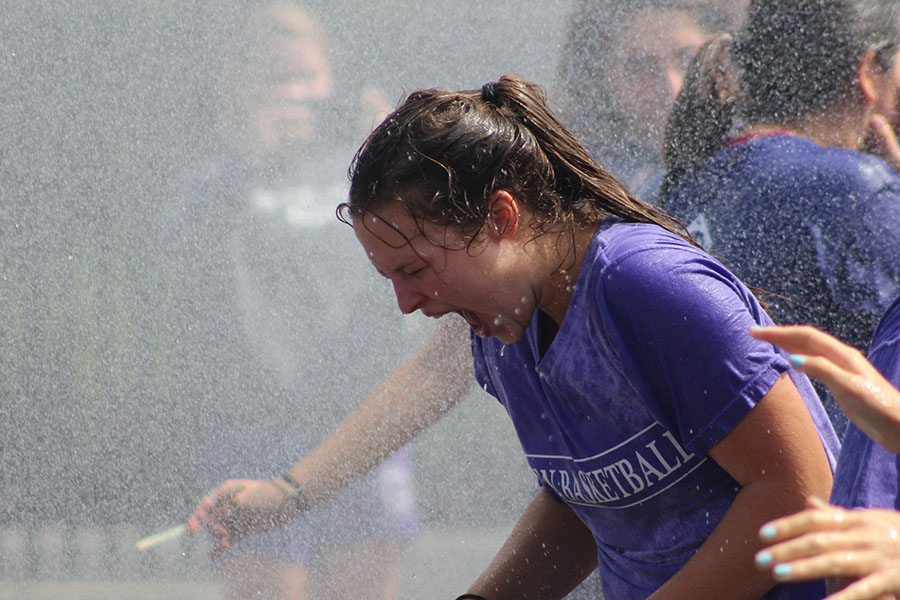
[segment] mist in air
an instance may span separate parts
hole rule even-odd
[[[370,129],[407,94],[422,87],[476,89],[508,72],[544,85],[554,105],[605,165],[637,192],[658,174],[665,113],[677,90],[665,70],[683,67],[706,34],[733,22],[733,10],[699,17],[650,11],[636,20],[622,11],[618,39],[594,21],[575,35],[566,30],[581,4],[571,0],[471,2],[394,1],[286,3],[161,0],[20,3],[2,0],[0,26],[0,565],[0,598],[90,597],[221,598],[228,565],[207,559],[207,537],[180,538],[139,553],[133,545],[139,538],[184,522],[200,497],[226,478],[276,478],[317,444],[389,371],[415,352],[435,327],[431,320],[399,315],[390,285],[371,268],[348,227],[334,218],[335,205],[347,198],[347,167]],[[259,553],[273,546],[284,557],[381,538],[399,539],[390,567],[397,573],[396,598],[455,597],[485,568],[537,487],[502,406],[473,383],[458,406],[318,519],[324,525],[298,544],[296,531],[259,544]],[[672,50],[671,31],[683,34]]]

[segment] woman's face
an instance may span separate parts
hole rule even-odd
[[[227,100],[226,124],[244,153],[253,160],[265,162],[274,159],[294,157],[299,149],[321,138],[325,103],[333,92],[332,70],[327,51],[317,37],[307,32],[309,18],[295,10],[283,15],[253,15],[246,38],[242,43],[248,45],[240,57],[224,64],[223,82]]]
[[[659,151],[668,112],[681,88],[688,65],[706,36],[689,11],[680,9],[651,9],[639,13],[626,22],[611,39],[611,49],[602,61],[605,83],[611,101],[613,112],[623,118],[623,125],[638,144],[654,151]]]
[[[437,318],[449,313],[459,313],[480,337],[493,336],[508,344],[520,340],[533,315],[536,296],[522,252],[522,243],[518,236],[502,235],[487,226],[470,247],[457,228],[426,223],[421,230],[404,205],[395,202],[377,215],[369,213],[354,220],[354,231],[375,269],[392,282],[400,310],[405,314],[419,311],[424,315]]]
[[[268,42],[253,72],[248,74],[245,92],[248,103],[248,115],[254,120],[252,124],[263,147],[276,151],[283,146],[313,141],[321,134],[320,127],[321,105],[332,93],[331,69],[324,49],[312,39],[301,39],[283,38]]]

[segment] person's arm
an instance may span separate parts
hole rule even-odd
[[[764,543],[773,544],[755,555],[758,568],[772,573],[776,580],[786,582],[826,578],[851,578],[852,582],[839,592],[828,596],[826,600],[873,600],[900,597],[900,515],[897,511],[877,509],[851,510],[829,505],[817,498],[810,498],[808,510],[768,523],[760,529],[759,536]]]
[[[432,424],[463,397],[472,382],[468,327],[461,318],[444,318],[417,353],[385,377],[368,397],[320,444],[291,468],[288,474],[299,484],[302,494],[299,503],[281,481],[241,480],[226,481],[201,500],[188,520],[188,529],[194,534],[204,523],[215,540],[214,554],[228,549],[233,542],[250,534],[268,531],[289,521],[299,514],[299,507],[307,508],[322,501],[357,477],[369,471],[407,443],[418,433]]]
[[[862,353],[828,334],[808,326],[751,328],[751,336],[779,346],[792,354],[791,360],[798,369],[823,382],[831,391],[843,411],[866,435],[891,452],[900,453],[900,392],[875,369]]]
[[[357,477],[369,471],[406,444],[459,402],[473,383],[471,354],[469,348],[469,328],[463,319],[452,316],[439,320],[436,330],[416,354],[385,377],[374,390],[329,436],[289,471],[300,484],[309,500],[314,504],[326,498]]]
[[[592,534],[570,507],[541,488],[519,520],[505,543],[488,567],[470,587],[467,593],[481,595],[488,600],[545,600],[563,597],[589,574],[597,565],[597,550]]]
[[[754,554],[760,547],[757,535],[760,525],[772,519],[802,509],[806,498],[811,495],[828,496],[832,482],[831,468],[814,424],[803,400],[790,378],[784,373],[743,420],[709,451],[709,455],[743,486],[725,515],[694,556],[672,577],[651,596],[652,600],[684,600],[702,598],[756,599],[775,584],[770,575],[752,568]]]

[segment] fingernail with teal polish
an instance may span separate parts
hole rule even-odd
[[[795,367],[799,367],[803,365],[805,361],[805,357],[801,355],[791,354],[789,358],[790,363]]]
[[[758,567],[763,568],[767,568],[772,562],[772,556],[770,552],[766,551],[761,551],[756,555],[755,560]]]
[[[791,574],[791,569],[790,565],[786,564],[777,564],[774,569],[774,575],[778,577],[785,577]]]
[[[776,534],[776,528],[772,525],[765,525],[760,532],[761,537],[766,539],[773,538]]]

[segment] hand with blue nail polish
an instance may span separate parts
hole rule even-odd
[[[859,351],[828,334],[808,326],[787,326],[783,327],[754,327],[749,331],[753,337],[779,346],[791,353],[790,360],[794,367],[823,382],[831,391],[844,413],[867,435],[891,452],[900,453],[900,392],[878,372]]]
[[[817,498],[811,498],[807,510],[766,524],[760,530],[760,540],[769,545],[755,555],[756,568],[770,571],[778,582],[787,582],[829,578],[829,595],[825,600],[896,600],[900,595],[900,512],[880,509],[850,510],[832,506]]]

